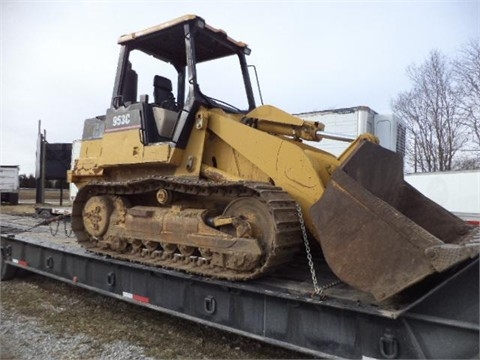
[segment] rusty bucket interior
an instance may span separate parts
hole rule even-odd
[[[370,142],[366,141],[336,170],[321,199],[312,206],[311,213],[326,261],[334,272],[341,280],[354,287],[372,293],[377,300],[382,301],[398,293],[435,272],[441,272],[479,253],[479,229],[468,225],[462,220],[423,195],[404,180],[403,173],[403,160],[399,155]]]

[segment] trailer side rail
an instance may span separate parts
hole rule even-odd
[[[20,268],[109,296],[203,324],[279,346],[324,358],[472,358],[478,356],[479,321],[478,302],[478,257],[446,281],[432,290],[418,303],[394,319],[390,313],[383,317],[381,307],[375,313],[364,310],[356,312],[353,307],[343,307],[332,301],[318,301],[293,295],[289,296],[265,287],[258,289],[248,283],[209,280],[196,276],[163,269],[153,269],[137,264],[119,261],[95,255],[64,245],[54,245],[46,241],[38,241],[19,236],[2,235],[2,278]]]

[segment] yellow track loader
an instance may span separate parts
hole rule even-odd
[[[293,260],[303,243],[302,233],[318,241],[326,261],[338,278],[351,286],[371,293],[380,301],[389,298],[433,273],[443,271],[479,253],[478,231],[417,192],[404,181],[402,157],[379,146],[376,136],[366,133],[353,141],[339,158],[305,143],[326,138],[345,140],[340,136],[326,133],[322,123],[305,121],[272,106],[256,106],[246,58],[250,51],[246,44],[232,39],[223,31],[207,25],[200,16],[187,15],[163,24],[119,37],[120,53],[111,103],[105,114],[85,121],[80,156],[68,177],[80,188],[73,206],[72,225],[79,242],[91,251],[121,259],[180,270],[204,276],[236,280],[247,280],[276,269]],[[218,74],[215,69],[225,68],[225,61],[234,61],[236,73]],[[138,72],[143,65],[150,70],[144,76]],[[141,84],[147,84],[149,92],[141,90]],[[220,89],[219,84],[223,81],[230,85]]]

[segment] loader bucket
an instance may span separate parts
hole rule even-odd
[[[341,280],[358,289],[369,292],[379,301],[387,299],[435,272],[441,272],[479,253],[480,243],[479,228],[474,228],[423,195],[405,181],[403,177],[403,161],[399,155],[366,140],[334,173],[320,200],[313,205],[310,211],[326,261],[332,270]]]

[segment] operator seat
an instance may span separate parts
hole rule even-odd
[[[153,113],[158,134],[161,140],[168,140],[172,137],[178,114],[178,106],[175,100],[175,98],[172,92],[172,82],[168,79],[157,74],[154,78],[154,103],[152,106]]]
[[[154,100],[155,104],[161,107],[169,110],[178,111],[176,102],[174,96],[172,92],[172,82],[167,78],[157,75],[154,78]]]

